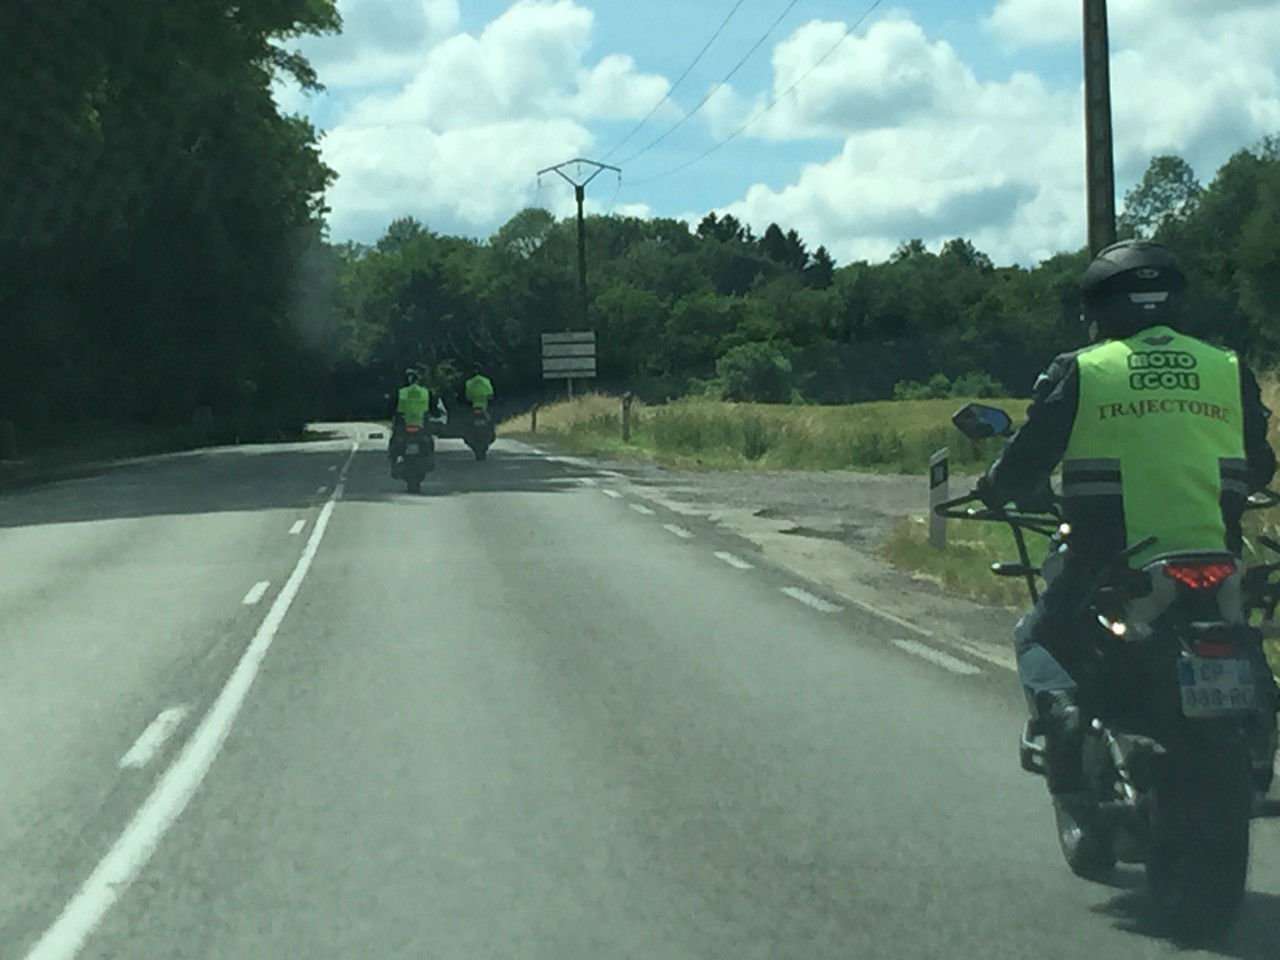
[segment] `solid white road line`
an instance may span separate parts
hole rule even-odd
[[[640,514],[647,516],[651,516],[655,515],[655,511],[644,505],[632,503],[633,504],[629,504],[630,509]]]
[[[934,664],[959,675],[974,675],[982,673],[980,669],[964,661],[960,660],[932,647],[914,640],[894,640],[893,644],[903,651],[922,658]]]
[[[118,766],[122,769],[140,769],[146,766],[175,731],[188,713],[187,706],[175,706],[162,711],[148,726],[119,761]]]
[[[613,499],[618,499],[622,497],[622,494],[617,491],[606,488],[601,488],[600,492]]]
[[[270,585],[269,581],[264,580],[256,583],[248,592],[241,602],[245,605],[255,605],[262,599]]]
[[[923,637],[930,638],[934,635],[932,631],[914,624],[878,607],[858,599],[848,598],[853,604],[869,613],[909,630]]]
[[[693,537],[693,532],[674,524],[664,524],[663,528],[679,538],[684,539],[689,539]]]
[[[289,531],[289,535],[297,535],[304,529],[306,521],[302,519],[298,519],[291,527]]]
[[[842,608],[797,587],[785,587],[780,590],[788,596],[816,610],[827,613],[839,612]]]
[[[731,553],[723,551],[717,551],[714,555],[723,562],[739,570],[746,570],[753,569],[753,565],[745,561]]]
[[[166,770],[126,828],[58,917],[27,955],[26,960],[73,960],[101,920],[136,878],[168,830],[186,808],[211,767],[244,702],[277,633],[312,564],[345,483],[346,475],[359,444],[353,443],[335,490],[323,507],[298,562],[220,693],[174,762]]]

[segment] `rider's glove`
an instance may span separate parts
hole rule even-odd
[[[973,493],[989,510],[1001,510],[1007,502],[1007,498],[993,490],[988,478],[984,475],[978,482]]]
[[[1016,503],[1019,510],[1028,513],[1052,513],[1055,505],[1055,496],[1050,480],[1046,477],[1035,489],[1017,498]]]

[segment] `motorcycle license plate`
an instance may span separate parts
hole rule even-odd
[[[1246,660],[1186,657],[1179,663],[1179,668],[1183,713],[1189,718],[1214,716],[1253,709],[1254,689],[1250,662]]]
[[[421,448],[419,444],[415,443],[409,443],[406,448],[406,453],[412,455],[416,455],[421,452]]]

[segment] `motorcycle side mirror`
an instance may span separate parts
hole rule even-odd
[[[979,440],[997,436],[1008,436],[1012,434],[1012,419],[1005,411],[999,408],[975,403],[971,403],[957,411],[952,418],[952,423],[967,437],[973,440]]]

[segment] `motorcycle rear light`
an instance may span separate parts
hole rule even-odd
[[[1234,645],[1226,643],[1200,642],[1195,645],[1195,652],[1198,657],[1209,659],[1225,659],[1232,658],[1236,651]]]
[[[420,431],[420,427],[416,425],[408,425],[405,430],[409,433],[415,433]]]
[[[1205,564],[1167,564],[1164,569],[1165,575],[1191,590],[1204,590],[1216,588],[1236,572],[1234,563],[1222,562]]]

